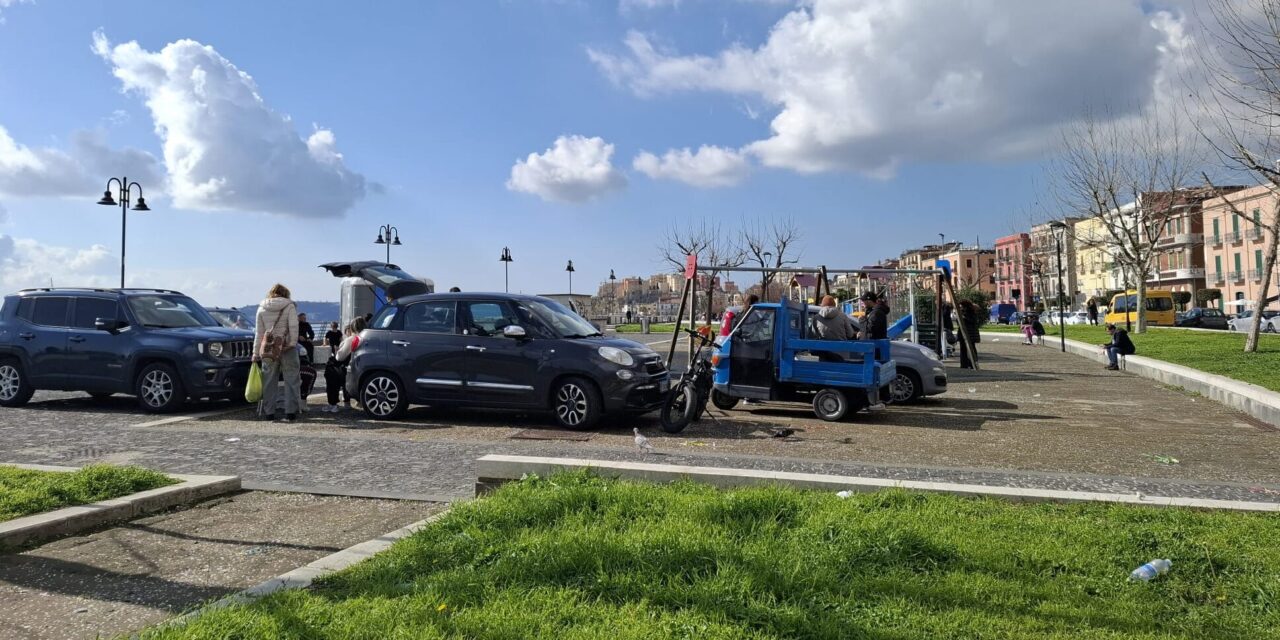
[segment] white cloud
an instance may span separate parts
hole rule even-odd
[[[9,220],[9,213],[6,207],[0,202],[0,224],[6,224]]]
[[[661,158],[651,153],[642,151],[633,161],[633,167],[651,178],[677,180],[696,187],[709,188],[733,186],[741,182],[749,171],[749,165],[745,156],[739,151],[715,146],[702,145],[695,153],[688,148],[668,150]]]
[[[28,3],[34,2],[34,0],[0,0],[0,10],[6,9],[17,4]],[[2,11],[0,14],[0,25],[5,24],[5,18]]]
[[[58,286],[118,286],[118,271],[113,278],[113,267],[118,267],[118,260],[104,245],[94,245],[85,249],[74,249],[43,244],[31,239],[0,235],[0,284],[6,292],[24,288],[49,286],[51,282]]]
[[[96,197],[104,189],[108,177],[123,175],[142,184],[145,189],[162,190],[163,182],[156,158],[147,152],[135,149],[114,150],[108,147],[102,134],[90,131],[80,131],[73,134],[69,150],[46,147],[33,148],[16,142],[4,127],[0,125],[0,194],[16,197],[48,196],[89,198]]]
[[[135,91],[144,97],[163,145],[165,163],[169,176],[169,191],[176,207],[210,210],[260,211],[303,217],[340,216],[366,194],[366,178],[348,168],[336,149],[334,133],[317,127],[304,141],[288,116],[274,111],[265,103],[254,80],[211,47],[192,40],[178,40],[155,52],[146,51],[135,41],[112,46],[100,30],[94,33],[93,51],[108,61],[126,91]]]
[[[533,194],[549,201],[580,203],[593,199],[613,190],[620,189],[626,185],[626,179],[610,162],[615,147],[597,136],[589,138],[579,135],[557,137],[553,146],[541,154],[531,153],[524,159],[516,160],[506,187],[511,190]]]
[[[771,136],[744,147],[765,165],[803,171],[851,170],[889,176],[900,163],[1005,158],[1039,150],[1052,143],[1061,124],[1074,120],[1090,105],[1107,104],[1121,116],[1149,104],[1167,75],[1162,71],[1180,49],[1182,15],[1147,11],[1139,0],[1082,0],[1066,3],[1003,2],[960,0],[923,5],[912,0],[814,0],[789,12],[772,27],[766,42],[754,48],[736,44],[713,55],[681,55],[654,44],[652,38],[634,31],[625,38],[626,54],[589,49],[588,54],[605,76],[643,96],[680,91],[717,91],[761,100],[779,110],[771,123]]]

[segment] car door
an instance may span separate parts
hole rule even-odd
[[[18,343],[27,353],[30,369],[27,374],[37,388],[62,388],[68,377],[68,371],[66,361],[69,330],[67,326],[71,298],[64,296],[31,296],[21,300],[17,313],[22,325],[17,333]]]
[[[733,394],[767,399],[774,383],[776,364],[774,360],[774,338],[776,311],[772,308],[753,307],[735,329],[731,337],[730,356],[730,387]]]
[[[406,305],[394,320],[388,347],[388,358],[414,398],[414,402],[426,404],[459,402],[463,399],[464,371],[466,338],[458,332],[456,301],[425,301]]]
[[[72,311],[71,329],[69,333],[66,361],[68,372],[78,380],[78,387],[86,390],[123,391],[129,387],[125,378],[126,355],[130,350],[127,343],[132,339],[132,332],[112,332],[95,329],[95,323],[97,319],[120,320],[123,316],[118,301],[114,298],[101,298],[84,296],[74,299]]]
[[[467,337],[466,380],[467,401],[479,404],[500,406],[505,405],[533,406],[541,404],[536,396],[536,374],[542,351],[539,341],[505,337],[502,332],[506,326],[522,326],[514,309],[506,300],[472,300],[462,302],[459,311],[463,334]]]

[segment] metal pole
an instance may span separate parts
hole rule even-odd
[[[909,308],[912,320],[911,322],[910,335],[911,342],[919,344],[918,324],[919,319],[916,313],[916,283],[914,277],[909,277],[908,282]]]
[[[126,241],[127,217],[127,211],[129,203],[128,178],[124,177],[121,183],[121,190],[122,228],[120,279],[120,288],[125,288]]]
[[[509,262],[504,262],[504,292],[509,292]]]
[[[1065,354],[1065,309],[1063,275],[1063,264],[1062,243],[1060,237],[1055,232],[1055,240],[1057,252],[1058,266],[1058,297],[1059,315],[1059,329],[1061,341],[1061,351]]]

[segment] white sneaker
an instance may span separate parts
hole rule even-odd
[[[337,413],[338,409],[337,405],[328,405],[322,410],[329,413]]]

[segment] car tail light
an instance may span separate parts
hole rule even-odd
[[[720,360],[720,356],[718,353],[712,355],[710,360],[712,367],[718,367]]]

